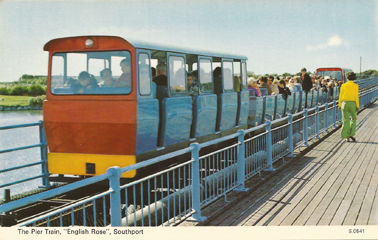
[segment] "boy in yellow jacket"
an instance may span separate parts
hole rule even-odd
[[[347,141],[348,143],[351,138],[355,142],[356,140],[354,136],[355,134],[357,117],[357,113],[359,109],[359,89],[358,85],[353,82],[356,78],[356,74],[350,70],[346,75],[348,80],[346,84],[342,84],[340,91],[339,100],[339,110],[342,110],[342,121],[343,125],[342,126],[341,137]],[[350,124],[350,117],[352,118],[352,122]]]

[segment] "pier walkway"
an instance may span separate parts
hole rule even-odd
[[[201,223],[184,222],[179,226],[207,225],[206,226],[313,226],[321,225],[325,226],[358,225],[378,225],[378,219],[378,103],[374,103],[361,112],[358,116],[356,137],[358,142],[344,142],[340,137],[341,128],[334,130],[326,139],[312,143],[310,148],[300,148],[301,152],[297,151],[297,156],[273,173],[267,173],[266,179],[258,181],[252,180],[245,183],[249,190],[244,193],[231,192],[225,199],[220,199],[214,204],[204,209],[202,213],[208,219]]]

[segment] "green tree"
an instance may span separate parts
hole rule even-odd
[[[46,92],[44,88],[42,86],[38,85],[32,85],[28,87],[28,92],[30,96],[39,96],[45,94],[46,94]]]
[[[7,87],[1,87],[0,90],[0,95],[9,95],[9,88]]]
[[[293,75],[290,73],[286,72],[282,74],[283,77],[287,77],[287,76],[291,77]]]
[[[28,88],[29,87],[20,85],[16,85],[12,87],[9,92],[9,95],[20,96],[24,95],[22,94],[27,94],[28,92]]]
[[[21,79],[31,79],[35,77],[33,75],[23,74],[21,77]]]

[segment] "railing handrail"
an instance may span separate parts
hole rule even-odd
[[[0,213],[8,212],[13,210],[14,209],[22,207],[36,202],[42,200],[53,197],[57,195],[61,194],[89,185],[108,179],[111,175],[108,171],[106,173],[89,178],[85,179],[72,183],[47,191],[30,196],[17,200],[0,205]]]
[[[38,123],[32,123],[22,124],[14,125],[0,126],[0,130],[5,130],[18,128],[29,127],[34,126],[38,126],[42,123],[40,122],[36,122]]]

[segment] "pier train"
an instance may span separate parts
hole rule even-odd
[[[346,68],[333,67],[330,67],[326,68],[318,68],[316,71],[316,75],[325,77],[326,76],[330,76],[332,79],[336,77],[337,81],[342,81],[344,84],[347,80],[346,78],[346,74],[348,71],[352,71],[352,69]]]
[[[102,174],[111,166],[123,167],[189,146],[193,142],[204,142],[234,133],[239,130],[260,124],[267,120],[272,120],[300,110],[304,105],[301,91],[293,94],[286,101],[280,96],[253,97],[248,90],[246,59],[244,56],[176,48],[129,41],[117,36],[79,36],[54,39],[45,44],[44,50],[49,52],[49,64],[46,100],[43,107],[44,126],[49,149],[48,156],[48,169],[51,174],[89,176]],[[310,107],[325,101],[331,97],[337,98],[338,91],[335,87],[334,96],[330,96],[320,91],[312,91],[307,100]],[[198,96],[192,96],[188,94],[187,78],[186,73],[198,71]],[[166,63],[166,83],[156,85],[153,80],[152,71],[160,63]],[[117,87],[97,87],[104,69],[109,69]],[[122,174],[122,178],[134,178],[138,172],[133,171]],[[97,84],[91,85],[91,81]]]

